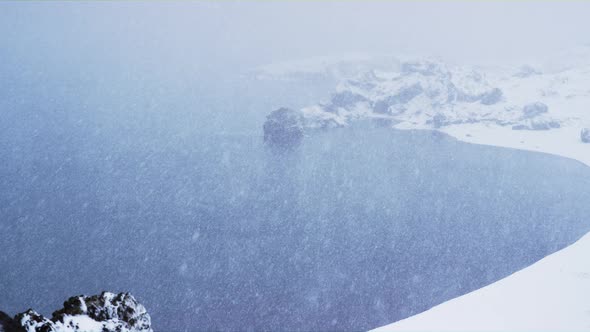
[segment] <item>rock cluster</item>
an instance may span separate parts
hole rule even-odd
[[[152,332],[151,319],[144,306],[139,303],[130,293],[121,293],[117,294],[104,292],[99,295],[89,296],[78,296],[72,297],[65,301],[63,308],[54,312],[51,319],[47,318],[31,309],[17,315],[12,319],[4,314],[0,314],[0,332],[131,332]]]
[[[406,123],[402,127],[423,127],[442,128],[446,126],[470,123],[494,123],[501,126],[516,126],[515,129],[539,130],[554,129],[560,125],[559,120],[543,118],[549,110],[547,105],[539,101],[526,104],[516,104],[510,101],[500,86],[503,81],[493,73],[489,74],[478,67],[461,67],[450,65],[434,60],[400,62],[399,68],[392,68],[388,71],[384,70],[372,70],[347,79],[339,83],[330,101],[302,108],[304,128],[321,128],[345,126],[356,120],[368,118],[387,119],[392,123]],[[525,75],[535,73],[528,68]]]
[[[580,135],[582,142],[586,143],[590,143],[590,128],[583,128]]]

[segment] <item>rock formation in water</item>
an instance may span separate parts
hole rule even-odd
[[[586,143],[590,143],[590,128],[584,128],[583,130],[582,128],[581,134],[580,134],[582,142]]]
[[[263,126],[264,136],[264,141],[273,145],[288,146],[292,146],[297,144],[302,140],[304,132],[303,131],[303,116],[301,112],[286,108],[281,108],[269,114]]]
[[[72,297],[65,301],[63,308],[54,312],[51,319],[47,318],[31,309],[18,314],[12,319],[6,315],[0,315],[0,332],[104,332],[152,332],[151,319],[144,306],[137,302],[135,298],[128,293],[115,294],[104,291],[101,295],[88,296],[78,296]]]

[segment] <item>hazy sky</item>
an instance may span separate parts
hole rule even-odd
[[[489,62],[533,58],[540,54],[590,42],[590,2],[466,2],[440,2],[360,1],[330,2],[326,1],[258,2],[156,2],[61,2],[41,3],[27,2],[0,3],[0,55],[28,56],[65,61],[90,61],[96,58],[166,64],[177,63],[198,67],[214,64],[239,64],[244,66],[316,55],[332,55],[346,52],[415,53],[440,56],[458,61],[476,61]]]

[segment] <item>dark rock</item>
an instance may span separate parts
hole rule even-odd
[[[547,121],[532,121],[531,124],[530,129],[533,130],[549,130],[552,128]]]
[[[384,100],[380,100],[376,102],[373,107],[373,111],[374,113],[383,114],[391,114],[390,106],[388,102]]]
[[[410,101],[417,96],[421,94],[424,90],[420,83],[415,83],[413,85],[401,88],[396,95],[390,97],[388,101],[389,105],[397,104],[399,103],[404,104]]]
[[[445,115],[441,113],[438,113],[434,116],[433,116],[431,120],[426,121],[427,124],[431,124],[433,127],[438,129],[439,128],[445,126],[447,126],[452,123],[450,123]]]
[[[333,108],[344,107],[344,108],[353,106],[357,103],[367,101],[367,99],[363,96],[346,90],[344,91],[333,95],[331,101],[331,105]]]
[[[590,143],[590,128],[585,128],[581,130],[581,141],[585,143]]]
[[[144,307],[129,293],[116,294],[107,292],[101,294],[88,297],[82,295],[69,298],[64,304],[63,308],[54,312],[50,320],[31,309],[17,315],[13,320],[20,329],[29,332],[137,332],[152,332],[151,325],[151,319]]]
[[[502,91],[498,88],[495,88],[481,95],[480,99],[480,103],[484,105],[492,105],[497,103],[501,101],[503,95]]]
[[[515,125],[511,128],[514,130],[548,130],[558,128],[562,127],[561,126],[561,125],[558,121],[552,120],[538,120],[534,121],[529,121],[530,125],[522,124]]]
[[[435,128],[439,128],[445,125],[447,125],[447,118],[445,115],[438,113],[440,114],[436,114],[432,119],[432,123],[434,127]]]
[[[297,145],[302,140],[304,132],[304,120],[301,112],[286,108],[281,108],[269,114],[263,126],[264,136],[264,141],[271,144],[283,146],[290,146]]]
[[[57,329],[52,321],[46,318],[42,315],[31,309],[28,309],[26,312],[20,313],[15,316],[14,321],[18,327],[29,332],[33,331],[38,332],[57,332]]]
[[[548,107],[546,104],[539,102],[536,102],[525,105],[523,108],[523,118],[532,118],[540,115],[544,113],[548,112]]]
[[[373,110],[375,113],[393,115],[402,113],[404,110],[403,104],[405,104],[424,92],[423,87],[418,83],[412,85],[400,88],[395,95],[390,96],[382,100],[375,102],[373,106]]]
[[[531,129],[527,126],[522,124],[517,124],[519,125],[514,125],[512,126],[512,130],[527,130]]]
[[[0,332],[24,332],[24,329],[18,327],[15,320],[7,314],[1,311],[0,312]]]

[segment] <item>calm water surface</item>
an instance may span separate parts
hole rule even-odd
[[[298,148],[283,152],[265,147],[259,135],[195,135],[163,146],[138,137],[117,137],[80,145],[45,142],[24,150],[3,151],[13,162],[0,165],[1,238],[0,309],[13,313],[32,307],[47,315],[69,296],[104,291],[132,291],[149,310],[157,331],[228,330],[359,330],[373,328],[421,312],[443,301],[491,283],[567,245],[590,230],[590,169],[577,162],[541,154],[465,144],[430,132],[397,131],[367,125],[310,134]]]

